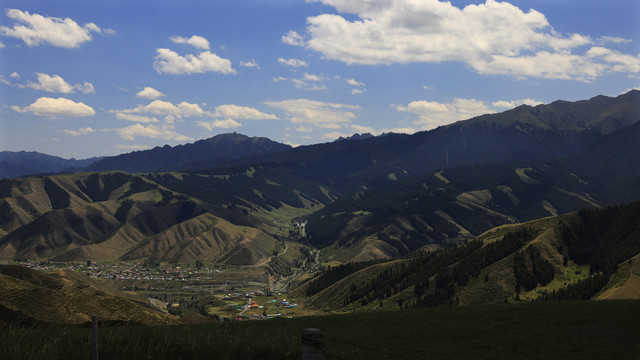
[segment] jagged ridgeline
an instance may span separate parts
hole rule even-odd
[[[310,296],[308,305],[323,309],[336,309],[349,310],[357,308],[375,309],[501,302],[519,300],[629,298],[637,298],[640,281],[640,200],[631,204],[605,208],[583,210],[569,214],[537,220],[521,225],[507,225],[496,228],[466,243],[401,259],[350,264],[331,267],[299,286],[293,293]]]
[[[278,245],[276,237],[280,235],[273,227],[273,214],[277,212],[285,219],[300,213],[306,213],[329,202],[333,198],[329,191],[315,183],[301,180],[273,169],[260,167],[238,167],[201,172],[140,174],[134,175],[121,172],[54,175],[0,180],[0,257],[7,259],[44,258],[61,261],[149,259],[176,262],[192,262],[196,260],[244,265],[256,264],[270,257]]]
[[[496,226],[527,221],[574,211],[584,208],[612,205],[640,198],[640,168],[636,165],[640,154],[640,124],[636,124],[606,136],[584,150],[567,158],[447,168],[382,187],[357,191],[342,197],[309,217],[307,232],[310,242],[319,247],[332,246],[328,260],[363,261],[378,257],[395,257],[404,255],[421,248],[435,248],[468,240]]]

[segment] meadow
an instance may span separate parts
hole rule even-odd
[[[640,301],[636,300],[617,301],[550,302],[518,303],[455,307],[430,308],[307,317],[261,321],[240,321],[168,326],[102,326],[99,331],[99,359],[301,359],[301,331],[305,328],[320,328],[324,334],[325,359],[457,359],[462,358],[485,359],[586,359],[638,359],[640,348]],[[17,326],[4,324],[0,326],[0,353],[4,359],[91,359],[90,327],[75,327],[48,325]]]

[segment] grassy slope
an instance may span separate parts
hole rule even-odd
[[[425,309],[258,321],[160,327],[113,327],[100,329],[100,359],[132,358],[175,359],[206,359],[215,354],[216,359],[299,359],[301,355],[301,329],[314,327],[322,330],[327,354],[324,358],[353,359],[522,359],[545,358],[580,359],[636,359],[640,349],[640,325],[636,320],[640,315],[640,301],[532,303]],[[50,358],[85,359],[90,355],[89,328],[70,328],[0,329],[0,352],[9,358],[45,359]]]
[[[520,300],[533,300],[539,298],[542,294],[566,287],[590,276],[589,264],[579,264],[568,258],[567,264],[563,262],[568,246],[561,237],[562,226],[577,226],[581,221],[577,212],[564,215],[544,218],[517,225],[511,224],[498,227],[486,232],[478,237],[486,246],[501,239],[507,234],[523,228],[529,228],[537,235],[519,249],[523,250],[530,246],[535,247],[543,259],[553,266],[554,274],[553,279],[547,284],[543,286],[539,284],[531,291],[521,290]],[[338,311],[343,312],[358,309],[366,310],[397,309],[399,303],[412,305],[417,299],[412,285],[393,293],[382,301],[372,301],[362,307],[359,301],[344,305],[344,300],[350,293],[350,286],[364,286],[388,269],[394,273],[398,272],[403,263],[408,266],[412,259],[401,259],[368,266],[330,285],[306,300],[305,304],[312,308],[327,311]],[[462,305],[500,303],[505,301],[514,302],[516,297],[516,278],[514,274],[514,251],[481,269],[477,277],[472,276],[464,286],[456,285],[454,298]],[[640,254],[628,260],[625,260],[613,274],[607,285],[595,298],[600,299],[640,299]],[[292,291],[299,296],[304,296],[311,281]],[[435,290],[435,275],[429,279],[430,286],[425,294],[432,294]],[[637,205],[630,204],[625,209],[630,209]]]
[[[151,307],[142,299],[133,297],[111,290],[98,282],[76,273],[69,271],[60,271],[52,273],[43,273],[33,270],[17,266],[1,265],[0,270],[0,306],[23,315],[36,321],[55,324],[80,324],[88,322],[92,314],[96,314],[103,320],[145,324],[171,324],[176,322],[170,316]]]
[[[191,176],[192,183],[184,185],[184,189],[193,193],[184,194],[169,190],[142,176],[116,172],[95,174],[88,173],[14,179],[15,185],[11,188],[10,196],[0,199],[3,212],[0,221],[0,258],[52,258],[57,261],[83,261],[87,260],[112,261],[151,258],[155,260],[189,263],[199,260],[237,265],[255,265],[268,259],[275,249],[276,237],[285,240],[293,228],[291,219],[307,214],[323,206],[321,202],[313,200],[309,193],[327,198],[316,185],[277,177],[281,175],[251,168],[244,173],[236,169],[229,170],[231,175],[203,175],[204,179],[216,177],[226,186],[236,186],[238,193],[231,193],[220,198],[213,196],[206,197],[211,188],[207,183],[197,183],[199,175]],[[53,209],[53,203],[44,187],[46,181],[52,182],[65,193],[69,200],[65,208]],[[269,200],[272,205],[281,196],[288,202],[300,201],[297,208],[280,202],[280,207],[266,206],[263,199],[254,195],[260,192],[251,188],[253,183],[263,189],[275,189]],[[122,218],[116,219],[118,210],[125,199],[134,201],[123,224]],[[174,183],[180,185],[187,174],[171,173],[165,175],[175,179]],[[194,208],[186,214],[182,201],[186,196]],[[261,203],[255,204],[240,197],[251,194]],[[91,179],[99,178],[99,188],[90,186]],[[235,175],[237,184],[228,180]],[[278,185],[272,178],[286,184]]]

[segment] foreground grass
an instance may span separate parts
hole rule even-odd
[[[300,333],[303,328],[314,327],[320,328],[325,336],[324,343],[330,358],[345,359],[447,359],[463,358],[484,359],[552,359],[638,359],[640,351],[640,301],[531,303],[426,309],[272,320],[158,327],[129,326],[100,328],[100,359],[301,359]],[[7,359],[90,359],[90,328],[61,327],[18,329],[5,327],[0,330],[0,354]]]

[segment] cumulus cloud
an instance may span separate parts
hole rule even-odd
[[[115,147],[116,149],[123,150],[145,150],[150,148],[149,146],[145,145],[132,145],[120,144],[116,144]]]
[[[242,126],[242,124],[232,119],[227,119],[223,120],[203,121],[197,121],[197,125],[201,126],[210,131],[217,129],[224,129],[237,128]]]
[[[186,38],[178,36],[174,36],[169,39],[173,42],[180,44],[187,44],[203,50],[209,50],[210,46],[209,42],[205,37],[194,35],[190,38]]]
[[[118,119],[125,120],[134,122],[145,123],[155,123],[159,122],[158,118],[146,116],[133,114],[129,113],[122,113],[120,112],[115,114]]]
[[[10,74],[10,77],[14,79],[20,79],[20,75],[16,72],[12,72],[14,73]]]
[[[410,102],[407,106],[399,105],[395,106],[396,110],[415,114],[420,117],[412,123],[419,126],[423,130],[428,130],[457,121],[467,119],[484,114],[497,112],[483,102],[475,99],[464,99],[456,98],[450,103],[443,103],[423,100]]]
[[[359,133],[369,133],[375,135],[377,135],[377,131],[371,127],[354,124],[352,125],[350,125],[350,127],[354,132]]]
[[[523,99],[508,101],[502,100],[491,103],[494,108],[508,109],[510,109],[523,105],[536,106],[544,103],[541,102],[533,99],[527,98],[528,99]]]
[[[332,103],[305,99],[292,99],[281,101],[272,101],[266,102],[267,105],[285,112],[289,121],[295,124],[303,124],[312,125],[319,128],[330,129],[338,129],[345,125],[349,124],[357,116],[351,111],[360,109],[359,106],[336,103]]]
[[[286,59],[282,58],[278,58],[278,63],[283,64],[283,65],[295,68],[304,67],[308,67],[308,65],[305,61],[298,59],[294,58]]]
[[[340,137],[345,138],[351,136],[352,134],[342,132],[334,131],[335,132],[331,132],[323,134],[322,137],[324,139],[334,140],[340,138]]]
[[[365,85],[365,84],[356,80],[352,78],[350,79],[344,79],[344,81],[348,84],[353,86],[364,87]]]
[[[81,84],[72,85],[66,82],[63,78],[58,75],[50,75],[42,73],[36,73],[37,78],[37,82],[28,81],[25,86],[38,90],[54,93],[58,93],[69,94],[78,91],[85,93],[94,93],[95,91],[93,85],[87,81]]]
[[[76,48],[81,44],[92,39],[91,32],[101,32],[101,30],[95,23],[89,23],[82,26],[78,25],[74,20],[67,18],[48,17],[15,9],[7,9],[6,14],[8,18],[12,19],[19,24],[12,27],[0,26],[0,33],[4,36],[16,38],[23,40],[27,46],[33,47],[44,43],[48,43],[54,46],[68,48]]]
[[[455,98],[451,103],[444,103],[433,101],[420,100],[411,102],[407,105],[392,105],[397,111],[410,113],[418,115],[418,119],[412,122],[422,130],[429,130],[442,125],[446,125],[461,120],[466,120],[481,115],[495,113],[499,110],[510,109],[524,104],[534,106],[542,104],[542,102],[529,98],[509,101],[501,100],[493,102],[489,105],[483,101],[472,99],[467,99]],[[412,132],[416,132],[412,128],[408,128]]]
[[[212,72],[216,72],[224,74],[234,74],[236,73],[231,64],[230,60],[221,57],[208,51],[203,52],[197,55],[188,54],[184,57],[169,49],[159,48],[155,57],[154,67],[159,74],[190,74]]]
[[[357,95],[362,94],[367,90],[364,89],[351,89],[350,93],[353,95]]]
[[[95,115],[94,109],[87,105],[81,102],[77,102],[64,98],[57,98],[57,99],[46,97],[41,97],[32,104],[23,108],[17,106],[13,106],[12,109],[21,113],[30,112],[38,116],[58,117],[59,116],[78,117]]]
[[[252,68],[252,67],[255,68],[260,69],[260,67],[258,63],[255,60],[251,59],[253,60],[246,61],[242,61],[240,62],[240,66]]]
[[[197,104],[188,103],[184,101],[176,105],[170,102],[159,100],[155,100],[146,105],[140,105],[134,108],[129,109],[115,110],[109,111],[114,113],[135,114],[150,114],[168,116],[181,118],[191,116],[201,116],[205,114],[204,110]]]
[[[323,83],[326,79],[324,75],[309,74],[305,72],[301,78],[296,78],[291,80],[296,88],[307,90],[326,90],[326,86]]]
[[[302,36],[296,32],[294,31],[289,31],[287,34],[282,36],[281,39],[283,43],[296,46],[300,46],[304,44],[304,40]]]
[[[230,104],[226,105],[222,105],[216,106],[215,111],[211,116],[214,117],[218,117],[234,119],[259,120],[276,120],[279,118],[273,114],[269,114],[262,112],[257,109],[250,107],[241,106]]]
[[[157,90],[151,87],[144,87],[144,89],[138,92],[135,96],[139,98],[145,98],[143,99],[153,100],[164,96],[164,94]]]
[[[281,77],[274,77],[272,78],[273,82],[277,82],[286,81],[289,79],[287,77],[283,77],[279,76]]]
[[[95,130],[90,127],[84,127],[86,128],[81,128],[77,130],[64,130],[62,131],[73,136],[85,135],[87,134],[96,132],[96,130]]]
[[[555,31],[544,14],[532,9],[526,12],[507,2],[488,0],[483,4],[470,4],[461,9],[448,2],[399,0],[377,1],[327,0],[312,0],[332,6],[340,13],[354,14],[358,17],[353,20],[338,14],[323,14],[307,18],[307,40],[293,30],[281,38],[283,42],[308,48],[320,52],[325,58],[337,60],[350,64],[388,64],[397,63],[459,61],[466,63],[470,68],[481,74],[498,74],[526,77],[581,80],[590,81],[609,71],[620,71],[637,72],[636,68],[627,64],[631,59],[621,60],[622,53],[615,56],[591,56],[580,52],[580,48],[597,42],[588,36],[577,34],[560,34]],[[625,39],[601,36],[600,41],[612,43],[624,43]]]
[[[129,140],[133,140],[137,137],[141,137],[160,138],[165,140],[186,141],[192,141],[193,138],[179,134],[175,130],[173,126],[169,125],[164,125],[160,126],[154,125],[147,125],[135,124],[130,126],[116,130],[118,134],[122,139]]]

